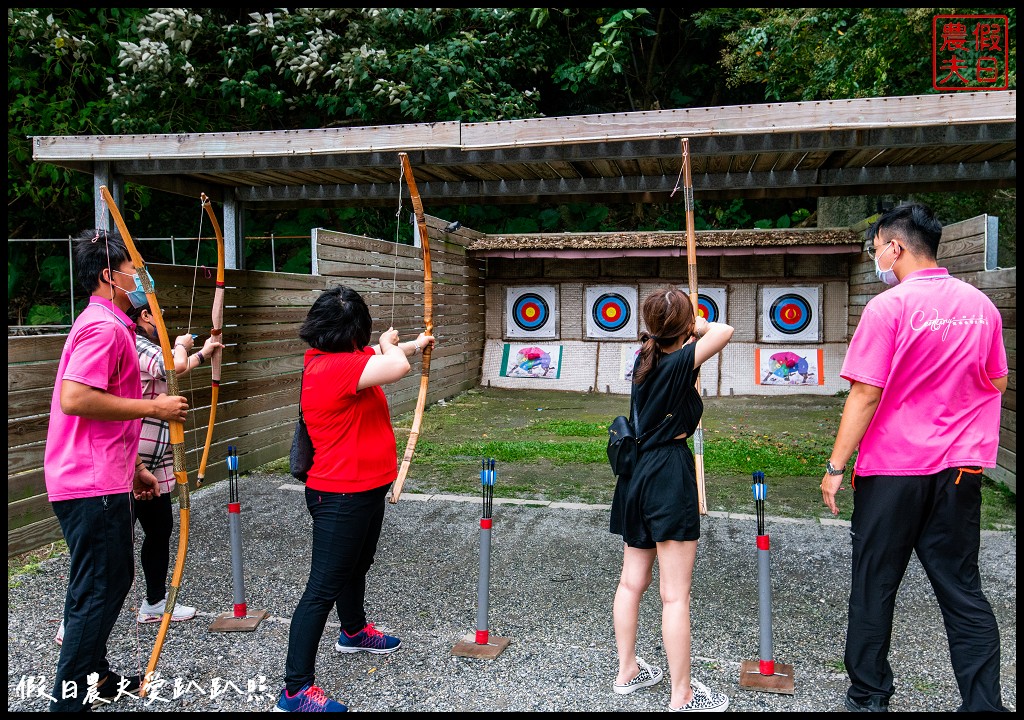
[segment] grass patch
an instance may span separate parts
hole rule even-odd
[[[1006,486],[983,476],[982,485],[981,528],[986,529],[1005,529],[1009,527],[1015,527],[1016,509],[1016,495]]]
[[[67,552],[67,546],[65,540],[60,540],[41,548],[9,558],[8,563],[8,589],[19,587],[23,576],[38,574],[44,561],[58,556]]]
[[[426,409],[405,492],[479,495],[481,458],[496,459],[495,497],[610,504],[615,482],[606,459],[607,426],[615,416],[629,413],[628,396],[543,390],[508,390],[481,387]],[[832,518],[821,499],[820,484],[846,399],[843,393],[832,396],[782,395],[771,397],[706,397],[703,417],[705,485],[709,510],[753,514],[752,471],[764,471],[768,492],[765,507],[767,515],[798,518]],[[1005,529],[1016,525],[1016,497],[1008,488],[983,480],[982,529]],[[403,456],[412,414],[394,417],[399,459]],[[848,474],[838,498],[841,519],[850,520],[853,503]],[[288,474],[288,458],[263,466],[265,470]]]

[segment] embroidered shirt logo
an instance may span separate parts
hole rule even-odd
[[[950,327],[956,326],[979,325],[989,325],[988,321],[983,315],[954,317],[944,318],[940,317],[938,309],[933,308],[931,316],[922,310],[915,311],[911,316],[911,327],[914,331],[929,330],[935,332],[942,330],[942,339],[946,340]]]

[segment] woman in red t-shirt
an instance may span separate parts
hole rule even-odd
[[[410,370],[409,358],[435,342],[433,337],[422,332],[415,341],[401,343],[394,327],[380,334],[378,346],[369,346],[372,319],[361,295],[343,285],[325,291],[314,303],[298,334],[311,348],[306,352],[300,405],[316,455],[305,488],[306,504],[313,520],[311,568],[307,586],[292,617],[286,667],[286,682],[276,708],[285,711],[345,711],[345,706],[331,699],[314,684],[316,653],[331,607],[336,607],[342,630],[334,649],[341,653],[368,652],[382,655],[399,649],[401,640],[378,631],[366,617],[364,603],[367,573],[373,562],[383,522],[386,495],[397,473],[396,445],[386,397],[381,386],[402,379]]]

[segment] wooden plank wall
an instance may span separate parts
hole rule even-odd
[[[951,274],[977,287],[990,297],[999,310],[1003,320],[1003,334],[1010,371],[1007,390],[1003,398],[997,467],[987,470],[985,474],[1016,492],[1016,268],[986,269],[994,265],[995,234],[997,230],[996,218],[983,215],[944,227],[938,255],[938,263],[949,270]],[[852,264],[850,276],[850,306],[849,333],[851,337],[858,324],[865,304],[886,287],[876,279],[873,261],[864,253]]]
[[[484,260],[468,257],[466,247],[483,234],[465,228],[449,233],[443,231],[449,222],[426,215],[432,271],[434,332],[438,342],[431,356],[428,404],[477,386],[480,380],[485,332]],[[424,329],[423,265],[420,248],[395,243],[330,231],[317,230],[318,272],[328,278],[329,285],[344,284],[359,292],[370,308],[374,331],[373,340],[391,325],[398,329],[402,341],[413,339]],[[414,410],[420,383],[419,358],[412,358],[413,368],[409,375],[387,389],[393,417]],[[396,434],[410,430],[396,425]]]
[[[227,271],[224,322],[225,348],[214,434],[205,483],[225,479],[227,446],[235,446],[242,471],[287,456],[295,423],[302,357],[307,345],[298,338],[298,329],[319,292],[342,282],[359,291],[370,305],[375,328],[372,341],[393,322],[405,339],[414,338],[423,325],[423,275],[419,249],[399,245],[397,259],[393,243],[319,230],[320,276],[250,271]],[[62,538],[46,496],[42,462],[55,375],[66,334],[8,338],[8,557]],[[471,231],[441,232],[448,222],[428,217],[434,284],[434,322],[438,345],[432,356],[428,403],[448,397],[478,385],[484,340],[483,261],[467,259],[465,246],[480,235]],[[181,266],[152,265],[151,269],[171,337],[189,331],[199,334],[197,348],[209,333],[214,280],[204,271]],[[191,407],[185,435],[186,463],[193,488],[211,411],[210,367],[207,363],[178,382]],[[419,366],[415,363],[409,376],[386,390],[394,418],[415,408],[419,385]]]

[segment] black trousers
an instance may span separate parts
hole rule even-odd
[[[872,696],[891,697],[894,691],[892,670],[888,660],[896,597],[913,551],[927,573],[942,613],[955,677],[962,697],[961,711],[1006,711],[1001,701],[999,630],[990,605],[982,590],[978,562],[980,537],[981,477],[977,467],[972,474],[956,468],[925,476],[858,476],[854,478],[854,510],[851,523],[852,551],[852,576],[844,663],[851,681],[849,696],[860,701]]]
[[[164,599],[167,593],[167,577],[170,559],[169,543],[174,524],[171,497],[170,492],[150,500],[133,500],[133,511],[144,533],[144,537],[140,552],[140,560],[146,585],[146,601],[152,605]]]
[[[64,610],[65,631],[58,662],[50,712],[70,712],[88,710],[89,706],[84,704],[88,687],[86,675],[96,672],[101,679],[108,674],[107,642],[132,585],[134,573],[130,492],[98,497],[53,502],[52,506],[69,549],[70,564]]]
[[[353,634],[363,629],[367,623],[364,605],[367,574],[373,562],[383,523],[386,497],[390,485],[359,493],[328,493],[305,488],[307,507],[313,520],[311,564],[307,585],[291,621],[286,666],[286,688],[290,694],[314,682],[316,653],[331,609],[335,607],[343,630]]]

